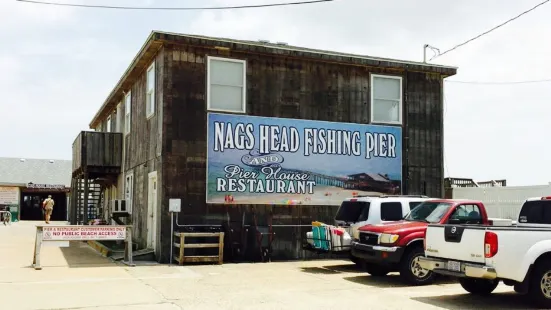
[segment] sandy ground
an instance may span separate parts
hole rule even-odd
[[[234,202],[238,202],[241,204],[292,204],[315,205],[340,205],[345,198],[353,197],[353,193],[358,193],[358,195],[378,195],[381,193],[375,192],[369,192],[345,189],[331,186],[317,186],[315,189],[314,194],[268,194],[249,196],[238,193],[234,194]],[[224,197],[213,199],[213,203],[224,203]],[[289,203],[286,201],[292,201]]]
[[[26,309],[137,310],[202,309],[207,310],[225,309],[253,310],[283,309],[460,309],[527,309],[523,298],[513,292],[511,288],[501,285],[492,296],[486,298],[476,297],[466,294],[458,284],[442,281],[430,286],[410,287],[403,285],[395,274],[377,279],[357,270],[349,261],[325,260],[273,263],[184,266],[172,266],[143,263],[133,268],[114,263],[98,254],[82,243],[75,243],[69,248],[44,247],[42,254],[43,270],[35,270],[29,267],[32,260],[34,224],[22,222],[8,227],[0,226],[0,309],[13,310]]]

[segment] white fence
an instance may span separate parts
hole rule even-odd
[[[522,186],[500,187],[454,187],[452,193],[452,197],[456,199],[470,199],[483,201],[489,213],[489,217],[496,218],[504,218],[517,220],[518,214],[522,205],[527,198],[534,197],[551,196],[551,183],[547,185],[535,186]]]

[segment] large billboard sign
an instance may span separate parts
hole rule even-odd
[[[262,204],[274,204],[339,205],[344,198],[365,194],[400,194],[402,177],[402,142],[401,127],[279,118],[209,113],[208,118],[207,184],[206,203]]]

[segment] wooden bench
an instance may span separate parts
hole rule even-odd
[[[180,252],[174,256],[174,260],[178,262],[180,266],[189,262],[218,262],[218,264],[223,264],[224,236],[224,232],[206,233],[184,232],[175,232],[174,237],[179,238],[179,242],[174,242],[173,246]],[[218,255],[210,255],[198,256],[200,255],[189,256],[185,255],[185,250],[190,248],[200,249],[211,248],[218,248]],[[190,243],[186,244],[186,240],[193,238],[207,238],[218,237],[218,243]]]

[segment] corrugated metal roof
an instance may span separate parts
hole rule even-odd
[[[31,182],[35,184],[50,184],[70,186],[71,182],[72,162],[71,160],[30,159],[12,158],[6,158],[0,157],[0,185],[22,185]]]

